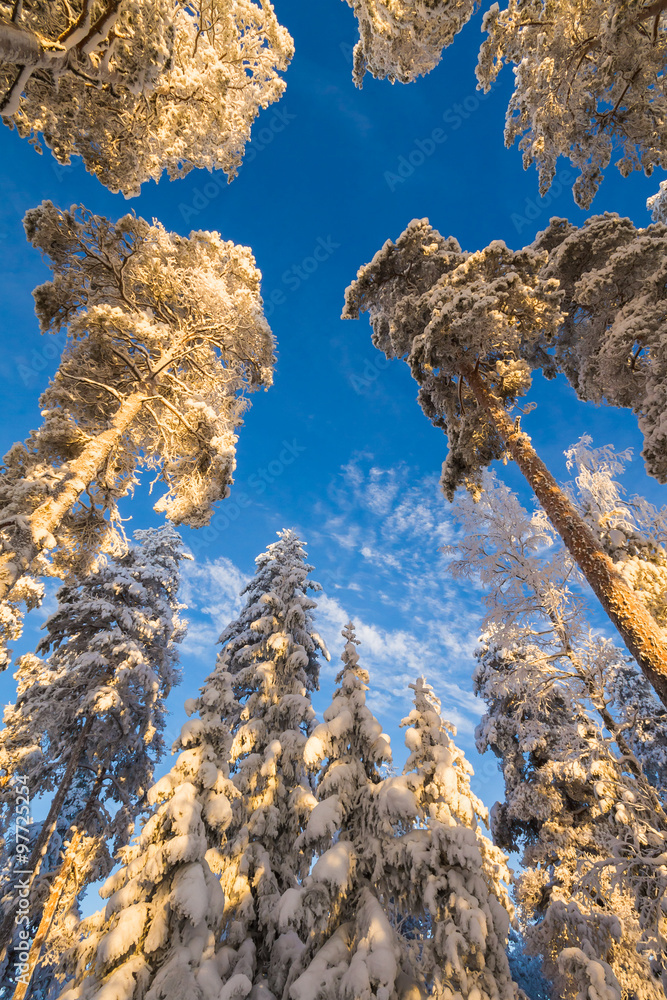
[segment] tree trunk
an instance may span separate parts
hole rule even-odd
[[[667,707],[667,636],[622,578],[590,529],[558,485],[534,450],[527,435],[517,429],[500,402],[488,389],[478,372],[468,371],[463,374],[480,407],[486,412],[511,455],[516,462],[582,573],[631,653],[663,703]]]
[[[92,806],[97,800],[106,772],[102,771],[97,777],[87,802],[76,825],[72,827],[73,833],[65,852],[61,866],[51,885],[35,937],[31,945],[27,965],[27,972],[20,977],[11,1000],[23,1000],[28,991],[39,960],[42,948],[47,938],[66,885],[70,876],[75,870],[78,848],[85,834],[86,825]]]
[[[6,599],[14,585],[28,570],[33,561],[44,547],[46,538],[55,532],[65,516],[76,503],[83,492],[95,479],[107,459],[138,415],[145,398],[143,393],[135,392],[124,400],[114,417],[110,427],[88,443],[77,458],[63,466],[61,480],[54,494],[42,502],[29,516],[20,519],[21,523],[5,529],[6,535],[4,550],[0,556],[0,600]]]
[[[0,58],[4,63],[17,64],[28,66],[39,66],[44,58],[44,51],[43,40],[29,28],[21,27],[9,21],[1,21],[0,26]],[[58,54],[62,57],[62,49]]]
[[[49,932],[63,892],[66,884],[74,868],[74,859],[80,843],[84,835],[82,829],[76,829],[70,841],[60,869],[53,882],[49,891],[49,896],[43,910],[39,926],[34,939],[31,945],[27,963],[27,971],[20,977],[13,994],[12,1000],[23,1000],[29,990],[33,975],[38,963],[42,948]]]
[[[57,824],[57,820],[74,777],[85,748],[86,741],[92,728],[95,718],[92,714],[87,720],[75,744],[64,775],[52,802],[48,814],[29,858],[24,867],[30,874],[28,892],[31,888],[39,872],[42,860]],[[12,941],[15,913],[10,909],[0,924],[0,963],[4,958],[6,952]]]

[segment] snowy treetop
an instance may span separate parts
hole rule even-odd
[[[360,268],[357,278],[347,290],[343,318],[358,318],[362,312],[369,312],[373,343],[389,357],[404,358],[420,387],[418,398],[426,415],[447,433],[450,451],[443,469],[443,488],[450,499],[460,484],[478,493],[481,470],[505,450],[496,427],[479,404],[469,384],[471,375],[481,374],[489,391],[509,409],[531,386],[531,367],[545,355],[542,345],[554,336],[561,318],[558,280],[541,275],[548,254],[530,247],[514,252],[497,240],[478,253],[464,253],[455,238],[444,239],[424,220],[413,220],[395,243],[389,240],[370,263]]]
[[[155,507],[176,522],[198,527],[211,519],[213,502],[227,495],[235,463],[236,428],[247,405],[246,393],[272,383],[273,339],[262,312],[259,271],[249,250],[221,239],[218,233],[194,232],[187,238],[168,233],[162,226],[128,215],[115,224],[80,207],[62,212],[47,202],[25,216],[27,238],[46,255],[54,273],[53,279],[35,290],[36,309],[43,332],[55,332],[67,324],[69,336],[60,367],[40,400],[44,422],[25,445],[17,445],[8,453],[0,493],[6,515],[37,503],[60,484],[60,469],[66,462],[75,467],[92,438],[119,424],[111,455],[106,455],[104,489],[91,482],[90,494],[105,507],[132,487],[138,463],[158,470],[169,489]]]
[[[253,122],[259,111],[280,98],[286,86],[278,73],[286,69],[293,53],[292,38],[277,22],[271,3],[251,0],[92,0],[27,0],[19,5],[0,2],[0,111],[8,124],[39,148],[43,140],[61,163],[69,163],[72,155],[80,155],[87,169],[112,191],[135,197],[146,179],[158,180],[165,169],[171,179],[185,176],[192,169],[224,170],[232,180],[237,173]]]
[[[353,9],[359,25],[359,39],[354,50],[353,80],[361,88],[366,71],[376,78],[409,83],[430,72],[440,61],[442,50],[449,45],[474,12],[478,0],[431,0],[427,3],[414,4],[400,0],[346,0]]]

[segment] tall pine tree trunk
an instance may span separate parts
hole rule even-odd
[[[81,829],[75,829],[68,846],[66,855],[56,876],[51,885],[48,898],[45,904],[39,926],[34,939],[31,945],[27,962],[27,969],[18,980],[11,1000],[23,1000],[29,989],[41,952],[44,943],[47,937],[66,884],[73,871],[75,855],[83,838],[84,834]]]
[[[499,401],[489,390],[477,371],[468,371],[463,374],[480,407],[486,412],[510,454],[516,462],[585,578],[631,653],[663,703],[667,707],[667,636],[619,574],[591,530],[558,485],[531,445],[528,436],[517,428]]]
[[[65,851],[61,866],[52,882],[35,937],[31,945],[27,965],[27,971],[18,981],[12,1000],[23,1000],[28,992],[45,942],[47,938],[68,880],[75,873],[76,861],[79,847],[85,835],[87,821],[93,805],[96,801],[106,773],[102,771],[97,777],[89,797],[77,823],[71,829],[72,836]]]
[[[124,400],[114,417],[110,427],[85,446],[80,455],[62,468],[62,478],[54,494],[45,500],[18,524],[5,525],[6,541],[0,559],[0,600],[5,599],[21,576],[27,572],[32,562],[44,547],[45,536],[55,533],[63,519],[76,503],[82,494],[94,481],[109,456],[138,415],[146,398],[143,392],[135,392]]]
[[[50,840],[56,827],[57,821],[85,749],[86,742],[92,728],[95,718],[92,714],[87,720],[73,748],[65,773],[52,802],[46,819],[41,829],[30,856],[24,867],[30,873],[28,890],[29,892],[39,872],[42,860],[47,851]],[[11,944],[13,936],[15,912],[10,908],[0,924],[0,963],[4,958],[7,949]]]

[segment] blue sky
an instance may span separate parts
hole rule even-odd
[[[531,241],[553,214],[584,221],[569,192],[575,174],[563,161],[551,198],[539,199],[535,171],[523,172],[519,150],[503,146],[504,114],[512,83],[509,69],[488,97],[479,96],[474,73],[482,17],[478,13],[428,77],[406,87],[367,79],[361,92],[351,83],[351,53],[357,31],[352,12],[341,0],[275,0],[277,16],[294,36],[296,50],[282,101],[261,113],[239,177],[229,186],[223,176],[196,171],[181,181],[147,185],[138,200],[111,195],[78,165],[62,169],[48,153],[41,156],[6,128],[0,129],[2,185],[0,241],[3,251],[4,344],[0,359],[3,452],[38,423],[38,396],[56,365],[62,341],[40,337],[30,292],[49,275],[38,254],[25,243],[21,222],[24,212],[47,197],[64,208],[75,202],[115,219],[130,209],[184,235],[192,229],[217,229],[224,237],[252,247],[263,276],[263,293],[279,349],[274,388],[254,397],[238,445],[236,483],[209,530],[183,533],[198,559],[185,569],[184,594],[192,627],[183,651],[184,681],[171,697],[173,733],[183,717],[181,707],[214,665],[216,637],[238,607],[237,592],[253,569],[253,560],[283,526],[293,527],[307,542],[316,577],[325,584],[317,622],[333,653],[314,704],[320,712],[327,705],[342,644],[339,628],[349,616],[358,623],[362,660],[371,672],[372,704],[393,741],[398,763],[404,758],[397,722],[408,711],[407,683],[422,671],[434,685],[477,772],[473,787],[490,806],[502,793],[495,762],[477,758],[472,734],[481,709],[471,694],[472,656],[481,617],[481,594],[448,578],[439,547],[454,537],[454,526],[437,482],[447,443],[421,413],[407,365],[387,362],[371,345],[368,324],[340,321],[344,289],[387,238],[396,238],[413,217],[426,217],[445,235],[454,234],[465,249],[476,250],[499,238],[515,249]],[[599,443],[641,449],[641,439],[631,414],[578,403],[565,383],[537,380],[531,397],[539,406],[522,424],[557,477],[566,479],[563,450],[586,431]],[[657,189],[660,177],[622,180],[612,166],[592,209],[617,211],[647,225],[646,198]],[[125,508],[131,529],[159,523],[142,488]],[[629,487],[663,504],[665,490],[644,476],[639,460],[633,464]],[[35,613],[18,652],[32,647],[45,610]],[[0,677],[0,700],[14,701],[14,684],[9,671]],[[510,465],[500,474],[529,501],[519,475]]]

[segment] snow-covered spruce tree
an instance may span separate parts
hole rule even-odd
[[[403,0],[346,0],[353,9],[359,25],[359,39],[354,50],[353,80],[360,88],[366,71],[377,78],[408,83],[430,72],[440,61],[443,49],[449,45],[474,12],[478,0],[431,0],[427,3],[417,5]]]
[[[516,496],[491,473],[485,473],[484,492],[475,504],[468,495],[459,495],[452,509],[462,528],[458,541],[446,550],[454,557],[449,568],[455,577],[479,580],[484,588],[487,611],[481,629],[492,629],[495,641],[509,647],[518,643],[532,651],[538,671],[549,663],[554,680],[567,675],[572,690],[589,703],[618,746],[619,755],[630,757],[634,754],[650,782],[667,791],[666,711],[653,695],[650,685],[611,641],[591,631],[572,561],[541,508],[529,515]],[[643,553],[647,546],[653,556],[654,546],[645,540],[659,532],[661,516],[639,497],[624,498],[611,470],[621,468],[611,448],[588,450],[584,439],[566,453],[578,465],[579,473],[571,497],[630,586],[650,574],[653,564],[619,549],[615,524],[624,525],[624,537],[633,538],[634,553]],[[646,604],[653,600],[653,592],[635,591]],[[631,575],[624,572],[625,558],[631,565]]]
[[[368,673],[360,666],[352,624],[342,630],[346,643],[332,703],[305,746],[310,767],[318,767],[317,800],[300,842],[313,867],[301,886],[286,891],[279,905],[282,938],[277,941],[277,965],[285,952],[293,965],[285,987],[275,984],[293,1000],[338,1000],[342,997],[390,1000],[460,996],[489,1000],[516,996],[504,951],[509,918],[503,878],[508,876],[504,856],[477,830],[477,817],[485,812],[469,788],[470,767],[449,736],[451,729],[439,717],[439,705],[423,681],[417,682],[415,708],[403,724],[410,727],[405,740],[411,752],[402,776],[386,774],[391,758],[388,738],[366,704]],[[295,931],[302,945],[293,941]]]
[[[479,496],[482,472],[491,462],[507,453],[515,460],[604,609],[663,702],[667,704],[667,637],[624,581],[594,535],[531,446],[529,437],[508,414],[531,387],[531,367],[554,367],[544,349],[563,322],[558,281],[542,273],[549,258],[545,248],[511,251],[498,240],[477,253],[464,253],[454,238],[445,239],[424,220],[414,220],[395,243],[388,241],[347,290],[344,318],[356,318],[369,311],[374,344],[390,358],[404,358],[420,387],[418,397],[426,415],[448,435],[449,454],[443,468],[442,486],[450,500],[461,484]]]
[[[500,759],[505,782],[505,801],[492,809],[492,826],[495,842],[505,850],[522,851],[522,872],[517,881],[517,897],[521,910],[528,953],[541,955],[545,976],[552,981],[554,1000],[566,1000],[588,995],[617,1000],[621,996],[660,1000],[662,908],[665,886],[658,856],[665,845],[664,813],[624,760],[615,756],[601,729],[594,725],[581,700],[570,691],[569,680],[527,643],[512,646],[496,642],[493,633],[486,633],[474,677],[475,691],[487,702],[487,712],[476,732],[479,752],[491,749]],[[630,857],[643,877],[642,888],[618,871]]]
[[[667,405],[667,339],[662,317],[667,303],[667,228],[660,223],[638,230],[630,220],[610,213],[588,219],[580,229],[561,218],[554,218],[532,244],[537,252],[548,250],[549,258],[542,276],[559,280],[564,318],[550,347],[551,361],[545,368],[546,377],[562,371],[580,399],[630,408],[637,416],[644,439],[643,455],[648,473],[667,483],[667,430],[663,416]]]
[[[305,547],[292,530],[286,530],[256,558],[257,571],[243,592],[247,597],[240,615],[222,632],[219,663],[230,672],[238,711],[228,718],[233,737],[231,756],[232,780],[240,795],[234,801],[222,883],[225,894],[226,979],[249,991],[252,984],[261,990],[280,973],[274,962],[273,946],[278,932],[276,904],[283,892],[298,885],[307,872],[305,857],[294,848],[314,803],[312,787],[304,761],[304,747],[315,722],[310,693],[318,686],[319,665],[318,648],[329,658],[323,643],[313,628],[313,611],[317,604],[307,593],[321,588],[308,577],[313,567],[307,565]]]
[[[422,677],[414,685],[414,708],[401,724],[406,728],[406,744],[410,752],[404,771],[404,780],[414,792],[419,809],[418,819],[426,819],[427,826],[406,838],[413,893],[420,892],[423,906],[420,970],[429,997],[448,998],[457,995],[485,1000],[510,1000],[518,994],[510,971],[506,950],[512,908],[508,894],[510,875],[506,857],[482,832],[478,821],[487,821],[487,810],[470,789],[471,766],[454,742],[455,729],[440,716],[440,703]],[[387,780],[389,796],[395,778]]]
[[[389,740],[366,704],[368,672],[359,665],[355,633],[351,622],[342,631],[346,641],[332,702],[306,744],[305,757],[310,768],[317,771],[317,801],[298,844],[311,870],[302,883],[284,892],[279,906],[281,937],[277,943],[278,962],[286,954],[292,964],[286,968],[286,987],[278,980],[279,991],[293,1000],[332,1000],[345,997],[390,998],[421,995],[418,991],[417,948],[399,928],[411,882],[403,865],[398,879],[388,856],[400,817],[410,831],[418,811],[415,795],[404,785],[379,802],[384,776],[391,759]],[[298,933],[300,947],[291,939]]]
[[[46,623],[46,635],[37,649],[45,658],[28,654],[19,661],[17,703],[5,710],[5,728],[0,734],[0,766],[7,776],[0,794],[5,826],[14,816],[15,801],[9,779],[14,772],[25,775],[33,797],[54,792],[49,812],[25,866],[33,883],[77,776],[83,771],[96,779],[90,796],[95,800],[87,813],[100,843],[96,852],[87,843],[88,856],[97,858],[85,880],[92,881],[107,874],[111,867],[110,850],[127,843],[153,774],[154,764],[163,752],[164,701],[178,677],[177,644],[184,637],[177,596],[182,541],[174,528],[168,527],[134,532],[137,544],[119,558],[100,560],[100,566],[78,583],[66,584],[58,593],[58,608]],[[14,910],[10,905],[0,926],[0,948],[5,949],[10,941]],[[98,810],[107,801],[113,813],[106,824],[100,822]],[[38,906],[33,906],[33,919],[39,916]]]
[[[667,97],[664,68],[667,57],[667,2],[661,0],[511,0],[503,8],[495,2],[484,16],[483,29],[489,34],[480,51],[477,75],[481,85],[488,90],[504,64],[514,65],[515,85],[507,113],[505,137],[508,146],[518,139],[525,167],[535,163],[539,171],[540,193],[545,194],[554,179],[559,155],[568,157],[579,173],[573,189],[577,203],[585,209],[590,205],[613,153],[619,149],[623,153],[616,163],[623,177],[638,169],[650,175],[655,167],[667,169]]]
[[[278,72],[286,69],[294,50],[289,33],[277,23],[271,4],[262,0],[140,0],[24,0],[20,3],[0,2],[0,115],[40,150],[42,140],[61,163],[69,163],[72,155],[80,155],[86,168],[113,192],[122,191],[127,197],[139,195],[142,182],[159,179],[165,169],[171,178],[182,177],[194,168],[221,169],[232,179],[236,174],[258,110],[281,98],[285,85]]]
[[[139,465],[156,470],[169,489],[155,506],[173,521],[195,527],[208,523],[214,502],[227,496],[235,463],[236,433],[249,391],[272,383],[273,340],[262,311],[258,272],[249,249],[223,241],[217,233],[193,232],[188,239],[168,233],[160,226],[129,215],[114,224],[81,208],[63,213],[47,201],[25,215],[27,238],[49,258],[55,278],[35,290],[36,307],[43,332],[54,332],[67,325],[69,338],[59,369],[40,400],[45,422],[28,439],[9,450],[0,480],[0,525],[3,551],[0,561],[0,597],[4,598],[42,550],[61,545],[65,571],[74,556],[95,549],[82,527],[82,500],[100,515],[133,487]]]
[[[225,901],[219,878],[227,862],[223,855],[226,830],[232,818],[232,803],[238,793],[229,778],[230,732],[222,719],[234,711],[231,677],[218,665],[202,687],[199,698],[186,701],[186,709],[192,717],[183,727],[174,749],[180,752],[172,769],[147,792],[153,812],[132,844],[119,853],[124,866],[109,878],[100,893],[108,900],[106,908],[83,923],[84,938],[77,950],[74,978],[60,1000],[110,1000],[228,1000],[245,994],[223,991],[221,958],[218,949]]]

